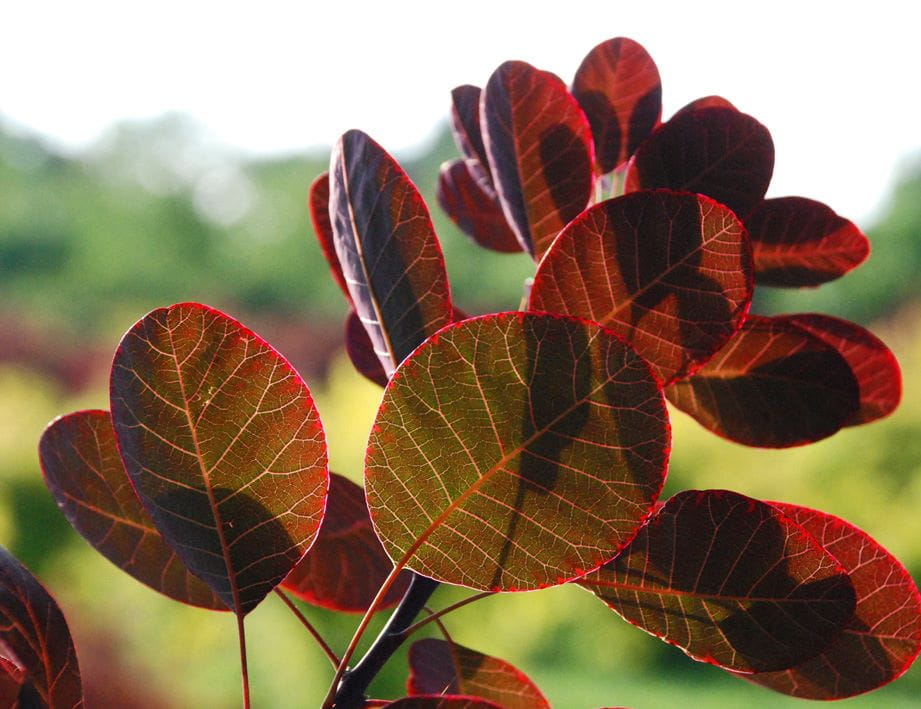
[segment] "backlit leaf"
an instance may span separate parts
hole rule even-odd
[[[713,355],[739,327],[751,301],[752,284],[750,246],[743,226],[728,208],[704,196],[660,190],[646,190],[605,201],[585,211],[565,228],[540,263],[530,294],[529,309],[562,313],[593,320],[620,334],[648,361],[662,382],[684,377]]]
[[[409,653],[410,675],[407,687],[410,695],[441,694],[458,694],[474,696],[493,701],[506,709],[549,709],[550,705],[538,688],[524,673],[504,660],[489,656],[445,640],[433,639],[424,639],[413,643]]]
[[[367,135],[352,129],[343,135],[332,150],[330,174],[330,212],[336,248],[354,307],[368,331],[385,371],[389,375],[416,346],[451,320],[451,300],[443,256],[426,207],[417,189],[394,159]]]
[[[693,375],[666,388],[669,401],[713,432],[746,445],[766,447],[787,447],[819,440],[831,435],[852,419],[859,406],[858,386],[850,367],[836,349],[784,319],[762,317],[750,315],[739,330],[719,352]]]
[[[584,113],[558,77],[520,61],[509,61],[501,65],[491,76],[481,99],[481,126],[492,176],[506,218],[524,249],[538,260],[561,229],[588,205],[593,185],[593,147],[590,129]]]
[[[816,655],[838,635],[853,613],[856,597],[846,572],[815,540],[773,506],[726,490],[685,491],[672,497],[619,556],[579,582],[627,620],[685,651],[692,658],[743,672],[759,672],[787,668]]]
[[[24,673],[17,665],[7,658],[0,656],[0,707],[8,707],[16,709],[16,703],[20,693],[24,680]]]
[[[794,696],[811,699],[840,699],[872,690],[897,678],[905,672],[921,651],[921,595],[911,577],[898,561],[867,534],[853,525],[829,514],[787,503],[772,503],[808,532],[834,556],[849,573],[857,595],[856,611],[840,636],[817,656],[788,670],[750,675],[743,677],[757,684]]]
[[[176,600],[194,605],[220,610],[228,610],[206,584],[188,571],[171,547],[165,542],[136,494],[120,457],[110,414],[106,411],[86,410],[56,419],[43,433],[39,447],[40,459],[47,486],[72,526],[99,552],[117,566],[146,585]]]
[[[455,142],[462,155],[469,160],[474,161],[473,174],[481,178],[490,178],[490,171],[489,164],[480,124],[480,106],[482,90],[478,87],[470,85],[463,85],[455,88],[452,92],[451,124]]]
[[[662,486],[669,447],[669,429],[661,391],[646,363],[616,336],[596,324],[565,317],[514,312],[472,318],[447,328],[419,348],[400,368],[388,386],[370,438],[366,464],[366,489],[374,526],[391,558],[422,574],[440,581],[486,590],[527,590],[567,581],[614,557],[650,512]]]
[[[453,695],[436,695],[405,697],[384,705],[391,709],[506,709],[501,705],[475,696]]]
[[[673,118],[680,114],[706,108],[726,108],[736,110],[736,107],[729,101],[723,97],[716,95],[710,95],[693,100],[685,105],[674,114]]]
[[[661,187],[704,194],[727,206],[743,219],[761,202],[772,176],[774,160],[773,142],[767,129],[752,117],[730,108],[706,108],[680,113],[658,128],[639,148],[629,164],[626,179],[627,192],[640,189]]]
[[[652,58],[641,45],[631,39],[620,37],[600,43],[589,52],[576,72],[571,91],[588,117],[594,141],[596,162],[599,173],[607,173],[624,163],[655,128],[661,117],[661,83],[658,70]]]
[[[200,304],[181,304],[152,311],[129,330],[120,343],[113,363],[110,387],[112,415],[122,457],[133,484],[162,535],[191,571],[203,579],[227,606],[239,614],[250,612],[289,572],[314,541],[323,514],[328,483],[326,445],[317,410],[306,386],[292,366],[262,339],[230,317]]]
[[[371,381],[383,387],[387,384],[389,378],[379,358],[375,352],[373,343],[366,329],[355,311],[351,311],[346,319],[345,338],[346,353],[353,365],[358,372]]]
[[[342,268],[336,252],[329,212],[329,172],[324,172],[315,179],[309,188],[308,203],[314,232],[334,279],[340,287],[348,300],[351,304],[351,298]]]
[[[283,582],[284,587],[306,602],[333,610],[352,612],[365,612],[393,566],[373,530],[366,503],[363,489],[340,475],[331,474],[327,508],[316,542]],[[409,579],[407,571],[402,580],[393,585],[378,610],[391,607],[399,601],[406,589]]]
[[[745,223],[751,235],[757,283],[769,286],[796,287],[816,286],[839,277],[863,263],[870,253],[869,241],[855,224],[837,215],[831,208],[817,201],[799,197],[784,197],[764,201],[746,218]]]
[[[21,690],[51,709],[68,709],[83,707],[82,686],[76,653],[66,621],[58,605],[32,574],[5,549],[0,547],[0,652],[23,671]],[[22,708],[36,706],[34,702]]]

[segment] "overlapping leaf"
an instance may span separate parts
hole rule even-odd
[[[227,610],[227,606],[221,602],[204,582],[190,573],[170,546],[166,543],[132,487],[119,453],[110,415],[108,411],[86,410],[55,419],[42,434],[39,447],[40,459],[47,486],[72,526],[105,557],[136,579],[175,600],[212,609]]]
[[[501,65],[491,76],[481,99],[481,126],[492,176],[506,218],[524,249],[538,260],[562,228],[588,205],[593,185],[593,147],[590,129],[584,113],[558,77],[520,61],[509,61]]]
[[[571,91],[588,117],[594,141],[596,165],[599,173],[607,173],[624,163],[650,134],[659,122],[662,109],[660,76],[654,61],[642,46],[628,38],[619,37],[600,43],[589,52],[576,72]]]
[[[342,268],[336,251],[329,211],[329,172],[324,172],[316,178],[310,187],[308,197],[308,205],[314,232],[334,279],[345,295],[347,300],[351,303],[351,298]]]
[[[316,542],[283,582],[284,587],[306,602],[333,610],[352,612],[365,612],[393,566],[373,530],[366,503],[363,489],[342,476],[331,474],[329,494],[326,513]],[[402,579],[393,585],[378,609],[384,609],[395,605],[405,592],[409,577],[405,573]]]
[[[835,348],[783,318],[769,318],[750,315],[735,336],[695,374],[666,388],[669,401],[713,432],[743,444],[765,447],[787,447],[819,440],[832,434],[852,420],[859,407],[858,385],[850,366]]]
[[[491,181],[475,168],[478,163],[468,159],[451,161],[441,166],[436,194],[439,204],[457,226],[477,243],[485,248],[506,253],[520,252],[523,248],[508,224]]]
[[[227,606],[240,615],[249,611],[286,575],[314,541],[324,511],[328,478],[324,435],[311,394],[293,367],[257,335],[222,313],[198,304],[182,304],[155,310],[134,325],[122,339],[113,362],[110,388],[113,420],[123,461],[138,493],[164,538],[192,572],[203,579]]]
[[[445,329],[418,349],[400,368],[387,389],[370,438],[366,464],[366,489],[374,527],[392,559],[434,579],[486,590],[525,590],[565,582],[611,558],[629,540],[650,511],[662,485],[669,447],[669,430],[661,391],[646,363],[615,335],[595,324],[566,317],[515,312],[473,318]]]
[[[680,114],[706,108],[726,108],[736,110],[736,107],[729,101],[722,96],[714,95],[709,95],[694,100],[685,105],[674,114],[673,118]]]
[[[383,387],[387,384],[389,378],[381,362],[374,349],[374,345],[366,329],[355,311],[351,311],[346,319],[345,338],[346,353],[357,371],[369,380]]]
[[[846,570],[807,533],[783,515],[776,507],[730,491],[685,491],[672,497],[617,558],[578,582],[630,622],[684,650],[690,657],[742,672],[761,672],[787,668],[818,654],[839,634],[854,612],[855,594]]]
[[[837,558],[850,575],[858,598],[855,613],[839,637],[815,657],[787,670],[744,676],[751,681],[789,695],[811,699],[840,699],[872,690],[897,678],[907,670],[921,650],[921,595],[911,577],[898,561],[866,533],[849,523],[826,513],[786,503],[772,503],[811,534],[826,550]]]
[[[742,220],[761,202],[772,176],[774,159],[773,143],[767,129],[752,117],[733,109],[715,107],[681,112],[657,129],[639,148],[629,164],[626,179],[626,191],[662,187],[704,194],[728,206]]]
[[[17,702],[20,698],[20,692],[23,685],[24,677],[24,673],[17,665],[7,658],[0,656],[0,707],[8,707],[13,709],[17,709]]]
[[[475,696],[455,695],[429,695],[423,696],[405,697],[384,705],[391,709],[506,709],[501,705]]]
[[[39,706],[46,706],[56,709],[71,709],[83,706],[82,686],[76,653],[66,621],[58,605],[32,574],[4,549],[0,546],[0,645],[4,653],[22,672],[19,699],[33,699],[27,706],[36,706],[34,699],[41,700]]]
[[[407,688],[411,695],[441,694],[457,694],[474,696],[495,702],[506,709],[549,709],[550,705],[538,688],[524,673],[506,661],[480,653],[452,642],[436,639],[424,639],[413,643],[409,653],[410,675]]]
[[[816,286],[839,277],[863,263],[869,255],[870,248],[868,240],[856,225],[838,215],[829,207],[817,201],[799,197],[784,197],[764,201],[744,220],[752,239],[756,279],[759,284],[786,287],[801,287]]]
[[[344,134],[337,143],[331,156],[329,205],[336,250],[355,309],[368,332],[385,371],[389,375],[416,346],[451,320],[451,300],[443,257],[426,207],[417,189],[393,158],[366,134],[353,130]]]
[[[662,382],[684,377],[714,354],[739,327],[751,301],[752,281],[750,248],[745,230],[731,210],[704,196],[660,190],[644,190],[606,201],[587,210],[567,226],[542,259],[530,292],[529,309],[569,314],[598,322],[620,334],[648,361]]]
[[[451,124],[455,142],[462,155],[471,161],[472,173],[479,178],[490,178],[490,168],[480,124],[480,106],[482,90],[478,87],[470,85],[463,85],[455,88],[452,92]]]

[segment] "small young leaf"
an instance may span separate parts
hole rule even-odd
[[[99,552],[117,566],[146,585],[178,601],[215,610],[228,609],[203,581],[189,572],[172,548],[165,542],[136,494],[120,457],[110,414],[106,411],[85,410],[56,419],[44,431],[39,444],[40,461],[47,486],[72,526]]]
[[[336,251],[329,211],[329,172],[324,172],[314,180],[309,189],[308,202],[314,232],[334,279],[343,291],[349,303],[351,303],[351,298],[342,268]]]
[[[859,406],[858,386],[850,366],[835,348],[784,319],[750,315],[739,330],[719,352],[692,376],[666,387],[666,394],[670,402],[713,432],[737,442],[752,446],[781,448],[813,442],[831,435],[852,419]]]
[[[366,611],[393,566],[373,530],[363,489],[340,475],[331,474],[326,513],[315,543],[283,582],[282,586],[307,603],[334,610],[356,613]],[[386,609],[398,603],[406,589],[410,577],[404,572],[403,578],[393,585],[378,610]]]
[[[373,343],[367,330],[362,323],[359,315],[354,310],[349,313],[346,321],[345,336],[345,342],[346,352],[355,369],[367,379],[383,387],[387,385],[389,378],[379,358],[375,352]]]
[[[586,210],[563,230],[540,263],[531,289],[529,309],[563,313],[596,321],[621,335],[648,361],[661,381],[669,382],[687,376],[715,353],[740,326],[752,298],[751,252],[745,229],[730,209],[704,196],[660,190],[644,190],[600,203]]]
[[[745,223],[751,236],[754,256],[756,281],[761,285],[785,287],[813,287],[842,276],[865,261],[870,251],[869,241],[855,224],[837,215],[831,208],[817,201],[799,197],[786,197],[765,200],[746,218]]]
[[[614,557],[650,512],[663,483],[669,447],[669,429],[661,390],[645,362],[619,338],[596,324],[565,317],[514,312],[473,318],[446,328],[422,346],[402,365],[388,386],[370,438],[366,462],[366,491],[375,528],[392,560],[437,580],[484,590],[527,590],[565,582]]]
[[[186,303],[155,310],[136,323],[123,338],[114,358],[110,386],[112,416],[122,458],[138,494],[164,538],[191,571],[203,579],[228,607],[240,616],[252,610],[289,572],[312,544],[323,516],[328,484],[326,445],[318,414],[308,389],[292,366],[263,340],[231,317],[202,305]]]
[[[911,577],[898,561],[867,534],[853,525],[829,514],[787,503],[772,503],[814,537],[828,552],[836,557],[850,575],[857,597],[856,612],[839,637],[814,658],[787,670],[743,676],[752,682],[796,697],[825,700],[840,699],[873,690],[901,676],[911,665],[921,650],[921,595]]]
[[[412,695],[441,694],[457,694],[474,696],[495,702],[506,709],[550,709],[550,705],[538,688],[524,673],[504,660],[489,656],[445,640],[433,639],[424,639],[413,643],[409,653],[410,675],[407,686],[408,692]]]
[[[706,108],[680,113],[658,128],[639,148],[629,164],[626,179],[627,192],[645,188],[662,187],[704,194],[728,206],[742,220],[761,202],[772,176],[774,160],[773,142],[767,129],[752,117],[730,108]]]
[[[593,187],[593,147],[590,129],[584,113],[558,77],[520,61],[509,61],[501,65],[492,75],[481,98],[481,126],[492,176],[505,217],[525,250],[538,260],[562,228],[588,205]]]
[[[677,111],[673,116],[674,117],[687,112],[708,108],[725,108],[737,110],[735,106],[728,100],[718,95],[710,95],[693,100]]]
[[[451,320],[451,301],[444,261],[426,206],[415,186],[393,158],[366,134],[352,129],[341,137],[332,151],[330,174],[330,211],[336,249],[355,309],[367,329],[385,371],[389,375],[416,346]]]
[[[854,590],[844,568],[810,536],[773,506],[730,491],[691,491],[675,494],[640,531],[637,536],[617,558],[578,582],[633,624],[685,651],[690,657],[741,672],[760,672],[788,668],[819,653],[839,634],[856,607]]]
[[[588,118],[594,140],[596,163],[599,173],[607,173],[624,164],[659,123],[662,109],[660,76],[654,61],[643,47],[631,39],[620,37],[605,41],[592,49],[585,58],[576,72],[571,91]]]
[[[58,605],[32,574],[5,549],[0,546],[0,647],[2,654],[22,671],[20,691],[20,701],[24,693],[32,700],[39,700],[40,704],[20,702],[21,707],[45,706],[51,709],[76,709],[83,706],[82,686],[76,653],[66,621]]]
[[[490,179],[490,171],[488,158],[481,130],[480,107],[482,90],[478,87],[470,85],[463,85],[455,88],[452,92],[452,102],[451,119],[452,131],[458,148],[463,156],[473,162],[473,174],[480,178]]]
[[[501,705],[475,696],[434,694],[425,696],[406,697],[396,700],[385,705],[388,709],[507,709]]]

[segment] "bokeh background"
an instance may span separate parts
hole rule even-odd
[[[768,313],[816,310],[848,317],[871,328],[894,349],[904,370],[905,401],[892,417],[804,448],[775,451],[748,449],[716,438],[679,413],[673,414],[674,450],[666,493],[692,487],[724,487],[762,498],[812,505],[849,519],[873,534],[921,580],[921,117],[915,84],[918,61],[908,3],[776,3],[751,11],[736,3],[656,4],[654,11],[618,3],[350,3],[334,8],[267,2],[243,12],[215,3],[138,5],[94,1],[76,4],[37,2],[4,8],[0,46],[0,541],[42,579],[69,616],[93,707],[233,707],[239,704],[238,659],[233,618],[181,606],[148,590],[105,561],[68,527],[42,483],[35,447],[43,427],[58,414],[86,407],[107,408],[107,368],[120,335],[151,308],[193,299],[223,309],[262,334],[297,366],[316,396],[328,434],[332,469],[360,481],[365,440],[382,392],[353,372],[341,349],[345,306],[312,236],[305,200],[307,186],[327,165],[329,145],[347,128],[360,126],[397,154],[429,203],[444,248],[456,302],[471,314],[516,308],[531,266],[526,257],[490,254],[474,247],[441,215],[433,196],[438,167],[456,154],[446,124],[450,88],[461,83],[483,84],[501,60],[522,58],[568,79],[588,49],[610,36],[629,35],[649,48],[662,73],[667,115],[696,96],[719,92],[764,122],[774,133],[778,163],[770,195],[797,194],[822,200],[866,229],[874,247],[870,261],[848,277],[814,291],[759,291],[756,310]],[[457,641],[512,661],[530,674],[557,707],[785,707],[801,704],[725,675],[634,629],[577,587],[485,599],[446,618]],[[331,676],[324,659],[288,611],[272,596],[247,619],[252,689],[256,707],[316,707]],[[912,707],[921,695],[921,666],[887,689],[846,703],[855,707]],[[343,647],[358,620],[304,607],[336,649]],[[398,696],[406,679],[405,658],[398,654],[372,688],[377,696]],[[463,594],[442,588],[434,602],[445,605]]]

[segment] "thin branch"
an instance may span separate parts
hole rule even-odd
[[[276,587],[275,592],[294,614],[315,640],[323,652],[330,661],[334,669],[338,667],[340,662],[339,658],[326,642],[319,632],[302,613],[286,594]]]
[[[453,639],[441,619],[436,617],[431,617],[431,619],[437,626],[446,641],[451,644],[454,645]],[[435,611],[426,606],[425,609],[431,616],[435,616]]]
[[[405,635],[409,636],[417,630],[430,622],[434,621],[447,614],[477,600],[496,594],[492,591],[485,591],[470,596],[428,616],[408,627],[405,632]]]
[[[244,623],[244,616],[241,612],[236,614],[237,622],[237,627],[240,651],[241,671],[243,698],[243,705],[244,709],[251,709],[248,672],[246,650]]]

